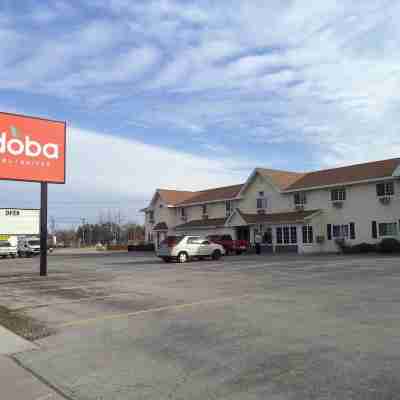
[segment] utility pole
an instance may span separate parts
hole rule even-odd
[[[86,220],[85,218],[81,218],[82,226],[82,241],[84,246],[85,244],[86,237],[85,232],[85,226]]]

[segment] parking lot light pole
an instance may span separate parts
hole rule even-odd
[[[47,234],[48,236],[47,227],[47,222],[48,200],[48,186],[47,182],[41,182],[41,198],[40,221],[40,276],[47,276]]]

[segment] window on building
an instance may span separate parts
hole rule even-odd
[[[159,208],[163,208],[163,204],[161,204],[160,203]]]
[[[202,214],[205,215],[207,214],[207,205],[205,204],[203,205],[202,206]]]
[[[259,191],[258,193],[259,197],[264,197],[264,191]]]
[[[149,211],[148,214],[148,218],[150,223],[153,223],[154,221],[154,211]]]
[[[186,215],[186,209],[185,208],[181,208],[181,217],[185,217]]]
[[[338,188],[340,189],[335,189],[331,190],[331,200],[334,201],[345,201],[346,199],[346,189],[344,188]]]
[[[277,244],[297,244],[297,228],[294,226],[285,226],[283,227],[277,227],[276,230]]]
[[[388,236],[397,236],[398,232],[397,222],[392,222],[390,223],[379,223],[379,236],[383,237]]]
[[[314,242],[313,233],[313,227],[309,225],[306,225],[302,227],[302,231],[303,241],[304,244],[311,244]]]
[[[334,238],[338,238],[347,239],[349,236],[349,225],[347,224],[343,224],[345,225],[333,225],[332,230],[332,235]]]
[[[376,185],[376,190],[378,198],[379,197],[387,196],[391,196],[394,195],[394,182],[383,182],[385,183],[380,183]]]
[[[306,194],[305,192],[297,192],[299,193],[295,193],[294,197],[294,201],[295,205],[303,205],[307,203],[307,199]]]
[[[267,207],[267,199],[265,198],[258,198],[257,201],[257,209],[266,209]]]

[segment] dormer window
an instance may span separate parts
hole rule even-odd
[[[306,204],[307,202],[306,193],[304,192],[297,192],[299,193],[295,193],[294,198],[294,202],[296,206],[302,206]]]
[[[385,197],[394,195],[394,182],[383,182],[385,183],[380,183],[376,185],[376,190],[378,198],[379,197]]]

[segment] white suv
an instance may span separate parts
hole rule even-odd
[[[17,247],[13,245],[8,241],[0,241],[0,257],[5,258],[8,256],[15,258],[17,255]]]
[[[181,237],[177,236],[170,236],[161,243],[157,251],[157,256],[161,258],[166,262],[170,262],[172,260],[176,260],[179,262],[184,263],[188,261],[192,258],[202,259],[206,257],[210,257],[214,260],[218,260],[221,256],[225,254],[225,250],[221,245],[214,243],[203,237],[197,236],[185,236]]]

